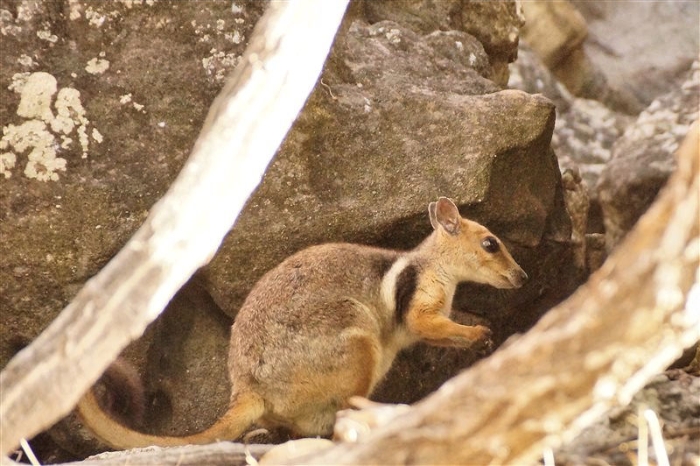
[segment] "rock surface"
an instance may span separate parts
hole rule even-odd
[[[547,1],[534,0],[522,3],[523,12],[525,17],[525,24],[522,31],[522,39],[534,49],[548,68],[555,70],[561,62],[569,58],[573,51],[581,46],[588,33],[587,25],[581,13],[568,1],[547,2]]]
[[[636,115],[649,105],[653,99],[682,83],[684,72],[697,57],[700,44],[700,24],[697,20],[700,14],[700,5],[696,2],[642,2],[631,7],[624,2],[593,2],[585,0],[560,1],[554,2],[535,0],[522,3],[527,25],[523,28],[523,40],[528,43],[570,92],[576,96],[604,103],[612,111]]]
[[[174,12],[187,19],[175,24],[169,10],[151,2],[134,4],[127,2],[90,4],[72,1],[70,11],[57,8],[58,2],[41,3],[16,1],[16,11],[1,9],[2,49],[13,52],[0,54],[0,113],[3,129],[0,151],[3,155],[4,176],[0,176],[0,230],[1,298],[3,302],[2,325],[11,336],[9,344],[22,347],[50,322],[87,278],[95,274],[116,252],[143,221],[151,205],[163,194],[183,164],[206,110],[221,84],[205,65],[213,48],[227,46],[231,54],[241,53],[245,45],[225,38],[226,33],[217,29],[219,14],[241,35],[249,34],[260,12],[232,14],[227,5],[215,3],[203,10],[190,3],[177,4]],[[90,135],[87,145],[78,144],[80,125],[67,132],[50,124],[62,113],[58,98],[63,90],[79,90],[87,134],[96,128],[102,136],[102,143]],[[58,147],[58,157],[65,161],[65,170],[56,170],[43,180],[34,176],[37,158],[46,146]],[[28,84],[47,81],[60,89],[53,104],[51,95],[45,96],[44,119],[33,117],[41,112],[17,111],[42,101],[42,94]],[[18,128],[29,124],[49,128],[26,139],[33,144],[23,149],[12,140]],[[86,70],[87,63],[103,54],[110,67],[96,75]],[[7,339],[3,339],[0,360],[4,366],[11,354]],[[49,145],[40,136],[53,138]],[[49,174],[49,166],[37,170]]]
[[[537,55],[525,44],[521,44],[518,60],[511,65],[511,77],[508,86],[532,93],[541,93],[553,101],[557,108],[557,118],[551,144],[562,170],[571,170],[579,175],[586,190],[590,205],[584,209],[589,213],[586,223],[586,233],[602,233],[604,229],[602,214],[596,187],[601,173],[610,159],[613,145],[633,119],[627,115],[611,110],[599,101],[575,97],[557,80]]]
[[[651,204],[662,187],[676,166],[674,154],[680,143],[688,132],[690,125],[698,119],[700,104],[700,63],[696,61],[687,75],[684,83],[677,89],[659,97],[642,113],[634,124],[630,125],[615,143],[612,150],[612,159],[605,167],[598,182],[597,189],[604,216],[607,248],[611,249],[619,242]]]
[[[246,41],[263,9],[257,1],[233,10],[231,2],[165,2],[148,0],[108,2],[0,2],[0,124],[4,129],[0,146],[0,259],[0,367],[48,325],[82,286],[120,249],[145,218],[151,206],[163,195],[186,159],[209,106],[246,45]],[[172,350],[159,365],[180,374],[167,383],[190,384],[191,392],[162,412],[164,417],[150,416],[155,423],[172,415],[180,418],[181,406],[189,406],[189,416],[182,428],[202,427],[217,417],[221,403],[226,404],[225,360],[229,319],[214,306],[189,314],[176,323],[166,317],[152,328],[167,326],[169,330],[154,330],[127,352],[142,372],[148,366],[154,377],[144,381],[156,400],[171,397],[162,373],[154,371],[163,348],[174,348],[167,342],[180,339],[179,348],[190,348],[185,354],[199,356],[174,362]],[[75,428],[66,430],[72,437],[55,437],[60,444],[69,449],[77,445]],[[17,144],[18,128],[35,129],[18,140],[31,143],[24,147]],[[206,403],[199,395],[199,390],[210,390]]]
[[[587,20],[589,34],[584,44],[585,54],[595,72],[603,76],[605,89],[595,85],[591,86],[580,95],[584,97],[602,100],[615,110],[637,114],[649,106],[654,99],[674,88],[680,87],[692,62],[697,60],[700,47],[700,2],[636,2],[633,7],[623,2],[592,2],[584,0],[571,1]]]
[[[656,377],[642,390],[637,394],[629,405],[610,413],[602,419],[585,429],[574,441],[555,452],[556,464],[569,465],[588,465],[605,464],[632,465],[641,463],[636,455],[637,441],[644,442],[640,439],[639,418],[648,409],[658,418],[662,431],[664,446],[670,464],[695,465],[700,459],[700,377],[694,377],[679,371],[671,371]],[[656,464],[661,464],[655,453],[652,442],[648,441],[649,458]]]
[[[362,3],[363,13],[368,22],[373,23],[385,20],[394,21],[419,33],[428,34],[437,30],[446,31],[452,30],[467,32],[473,36],[480,42],[487,53],[492,70],[488,77],[503,88],[508,81],[508,64],[514,61],[517,56],[519,32],[524,20],[517,3],[512,1],[496,2],[464,2],[460,0],[444,0],[437,2],[430,0],[406,0],[399,2],[391,0],[364,0]]]

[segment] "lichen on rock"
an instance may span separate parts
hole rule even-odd
[[[56,181],[60,178],[57,172],[66,170],[67,159],[57,156],[59,152],[70,148],[74,140],[68,136],[75,132],[78,138],[83,158],[87,158],[90,143],[90,139],[87,131],[90,124],[80,98],[80,91],[71,87],[65,87],[58,90],[57,81],[53,75],[45,72],[15,74],[9,89],[20,94],[20,100],[15,114],[26,120],[18,125],[10,124],[3,127],[3,135],[0,141],[0,150],[7,151],[3,153],[0,172],[8,179],[11,175],[19,156],[27,151],[27,163],[23,172],[26,177],[43,181]],[[61,137],[61,144],[57,142],[57,137]]]
[[[28,160],[24,171],[25,177],[36,179],[40,181],[55,181],[59,179],[56,171],[65,171],[66,160],[56,156],[56,141],[54,136],[48,129],[46,123],[40,120],[33,119],[25,122],[18,126],[10,125],[3,128],[3,137],[0,143],[0,149],[11,148],[19,154],[29,151],[27,156]],[[6,166],[3,172],[7,179],[12,175],[9,169],[13,168],[17,157],[14,152],[9,152],[3,158],[8,162],[14,160],[11,166]]]

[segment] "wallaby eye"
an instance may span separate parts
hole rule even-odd
[[[495,237],[491,236],[488,236],[482,240],[481,245],[484,250],[489,253],[494,253],[498,251],[499,249],[499,245],[498,241]]]

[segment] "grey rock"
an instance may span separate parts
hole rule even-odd
[[[612,158],[603,171],[596,187],[603,211],[607,244],[609,249],[614,247],[634,225],[650,205],[676,166],[674,154],[692,123],[697,120],[700,106],[700,64],[696,61],[686,76],[685,82],[678,88],[654,100],[648,108],[640,114],[636,122],[628,127],[620,139],[615,142],[612,151]]]
[[[428,34],[437,30],[459,30],[459,24],[461,16],[462,2],[458,0],[449,0],[437,2],[429,0],[407,0],[400,2],[386,0],[370,1],[362,1],[363,15],[370,24],[387,20],[396,22],[420,34]]]
[[[247,38],[260,12],[258,7],[233,15],[229,5],[213,3],[206,10],[191,3],[179,4],[175,18],[167,11],[145,5],[128,8],[122,3],[81,4],[80,16],[71,20],[69,11],[53,11],[54,3],[20,2],[17,12],[1,10],[2,27],[13,33],[1,36],[3,52],[0,56],[0,117],[5,132],[35,120],[17,114],[21,94],[8,88],[23,74],[49,69],[59,89],[79,89],[90,143],[86,154],[78,143],[77,129],[67,134],[50,131],[58,147],[63,134],[73,140],[72,146],[59,149],[57,156],[65,160],[65,171],[56,171],[57,180],[41,182],[25,175],[30,148],[21,152],[2,138],[0,153],[14,152],[16,161],[0,178],[0,296],[2,307],[13,311],[0,313],[5,337],[0,344],[0,365],[5,365],[15,348],[27,344],[55,317],[82,285],[112,257],[140,225],[155,201],[164,193],[185,160],[208,107],[221,85],[204,65],[214,48],[234,55],[244,50],[245,43],[236,44],[215,27],[220,20]],[[93,75],[84,69],[93,58],[105,58],[110,66],[103,74]],[[90,133],[95,129],[104,137],[100,144]],[[37,36],[41,32],[51,33],[45,41]],[[58,114],[55,102],[51,102],[50,112]]]
[[[618,464],[622,465],[635,464],[625,452],[636,453],[639,436],[639,416],[646,410],[651,410],[658,419],[663,431],[664,441],[670,464],[697,464],[700,454],[700,377],[694,377],[678,371],[672,371],[656,377],[639,392],[628,406],[616,409],[580,433],[575,440],[555,452],[555,464],[572,465]],[[651,460],[657,460],[650,441],[648,447]]]
[[[524,23],[524,19],[515,1],[491,2],[463,2],[459,0],[444,0],[437,2],[430,0],[406,0],[399,2],[391,0],[371,0],[362,2],[365,18],[371,23],[387,20],[394,21],[419,33],[427,34],[437,30],[447,31],[452,30],[467,32],[480,42],[488,55],[492,71],[488,77],[503,88],[508,81],[508,63],[514,61],[518,52],[519,29]]]
[[[518,60],[511,65],[511,78],[508,86],[531,93],[540,93],[551,99],[557,106],[557,118],[552,139],[552,146],[563,169],[570,168],[578,171],[588,187],[590,196],[596,201],[596,193],[594,189],[605,164],[611,159],[611,149],[616,140],[620,137],[632,118],[624,114],[611,110],[603,104],[594,100],[575,97],[561,84],[556,79],[531,49],[523,44],[520,48]]]
[[[584,44],[585,53],[594,69],[603,76],[603,83],[591,87],[586,97],[603,101],[614,110],[637,114],[650,105],[652,101],[672,88],[680,85],[685,79],[685,73],[693,61],[697,60],[700,47],[700,2],[594,2],[579,0],[573,2],[587,20],[589,34]]]
[[[525,44],[521,44],[518,60],[511,65],[511,77],[508,86],[531,93],[540,93],[551,99],[557,106],[557,117],[552,138],[552,145],[562,170],[571,170],[579,174],[591,204],[585,209],[588,213],[587,232],[603,232],[603,221],[596,186],[601,173],[610,159],[613,145],[619,138],[632,120],[628,115],[611,110],[602,103],[594,100],[575,97],[557,80],[534,52]],[[570,211],[570,215],[581,215],[574,213]]]
[[[508,66],[510,70],[509,75],[508,87],[521,90],[533,94],[542,94],[554,102],[558,117],[569,111],[572,101],[574,98],[565,87],[555,78],[550,70],[544,64],[537,54],[528,46],[526,42],[521,41],[519,45],[518,58]]]
[[[552,139],[552,145],[562,168],[578,169],[585,184],[593,207],[590,221],[591,225],[598,225],[592,231],[600,231],[602,219],[594,217],[600,211],[598,194],[595,188],[606,165],[612,157],[612,147],[623,133],[624,129],[631,119],[626,115],[612,111],[603,104],[594,100],[579,98],[572,98],[568,110],[559,114],[555,126],[555,130]]]

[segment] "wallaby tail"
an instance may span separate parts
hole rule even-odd
[[[264,400],[254,393],[245,393],[239,394],[232,399],[232,403],[228,411],[208,429],[192,435],[180,437],[150,435],[136,431],[122,424],[108,415],[100,406],[91,388],[83,397],[78,404],[78,410],[86,426],[102,441],[111,447],[119,450],[156,445],[161,446],[171,446],[193,444],[205,444],[215,442],[219,440],[233,440],[241,436],[247,428],[261,417],[264,413]]]

